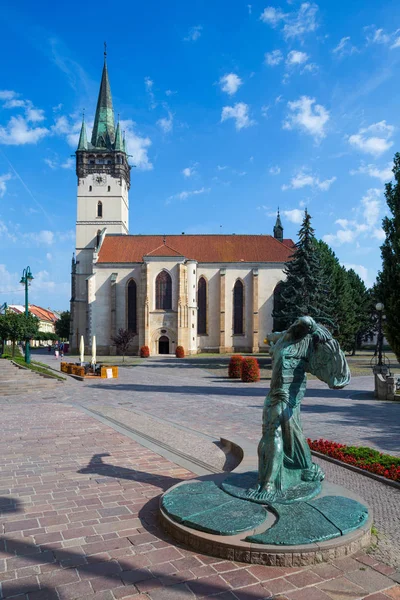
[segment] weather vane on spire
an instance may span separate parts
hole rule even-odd
[[[104,42],[104,59],[106,62],[107,52],[107,44],[108,43]]]

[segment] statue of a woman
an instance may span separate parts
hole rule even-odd
[[[257,486],[248,490],[247,494],[249,498],[259,502],[283,502],[287,503],[312,497],[319,492],[324,475],[320,467],[312,461],[311,453],[303,433],[300,420],[300,404],[306,389],[306,372],[315,375],[331,388],[342,388],[350,382],[350,374],[346,359],[337,342],[325,327],[306,316],[298,318],[288,330],[281,333],[269,334],[268,339],[272,344],[273,367],[270,390],[265,400],[263,414],[262,437],[258,447],[259,465]]]

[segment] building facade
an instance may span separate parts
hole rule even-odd
[[[114,354],[116,350],[112,340],[120,328],[129,329],[134,335],[130,351],[135,355],[143,345],[148,346],[152,355],[174,353],[178,345],[183,346],[187,355],[202,352],[258,351],[263,348],[264,337],[273,327],[272,317],[274,290],[283,277],[283,269],[293,250],[293,242],[284,238],[279,212],[273,235],[128,235],[130,172],[125,144],[119,123],[115,126],[113,106],[106,62],[105,61],[93,129],[89,143],[83,121],[76,156],[76,172],[78,180],[76,236],[76,252],[72,261],[71,328],[70,342],[73,349],[77,349],[82,334],[88,348],[95,334],[99,354]]]

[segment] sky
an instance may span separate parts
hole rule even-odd
[[[24,1],[1,4],[0,157],[0,303],[22,303],[21,270],[30,265],[34,278],[30,290],[30,302],[58,310],[69,309],[71,260],[74,249],[76,210],[76,179],[74,161],[83,109],[90,136],[103,64],[103,42],[107,41],[107,61],[115,111],[126,133],[131,166],[130,234],[209,233],[272,234],[278,206],[281,214],[285,237],[296,239],[305,207],[311,215],[316,237],[329,243],[342,264],[357,271],[369,287],[381,266],[382,218],[386,213],[383,184],[390,180],[394,153],[400,149],[400,3],[396,0],[326,0],[322,2],[238,0],[176,0],[172,4],[158,0],[84,3],[71,0],[67,4]]]

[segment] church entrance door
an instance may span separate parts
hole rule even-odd
[[[169,338],[166,336],[161,336],[159,339],[159,354],[169,354],[169,343],[170,345]]]

